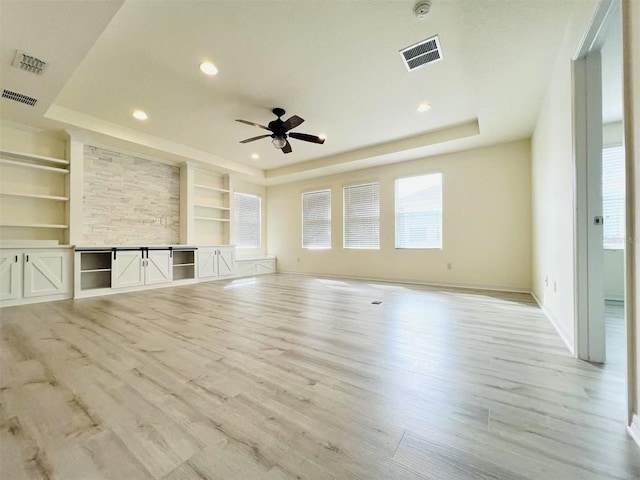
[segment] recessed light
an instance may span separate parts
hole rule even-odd
[[[137,119],[140,120],[146,120],[148,119],[148,115],[143,111],[139,110],[135,110],[132,115]]]
[[[256,153],[255,153],[251,155],[251,158],[254,160],[258,160],[260,158],[258,154]]]
[[[219,72],[217,68],[213,63],[209,62],[204,62],[200,64],[200,70],[204,73],[208,75],[215,75]]]
[[[431,109],[431,105],[427,103],[423,103],[419,105],[418,104],[417,111],[421,112],[425,112]]]

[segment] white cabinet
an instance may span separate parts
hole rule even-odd
[[[276,272],[276,258],[273,256],[260,256],[256,257],[252,257],[236,258],[236,276],[248,276],[272,273]]]
[[[142,258],[143,254],[142,250],[115,250],[113,254],[111,273],[112,276],[111,283],[112,288],[119,288],[140,286],[144,284],[144,274],[142,262]]]
[[[0,252],[0,301],[7,300],[16,299],[21,296],[22,258],[22,252],[15,250],[8,250]]]
[[[172,251],[167,249],[154,250],[150,249],[146,251],[146,259],[143,260],[144,278],[145,285],[168,283],[173,280],[172,275],[173,270]]]
[[[24,298],[34,297],[67,294],[71,293],[72,279],[71,250],[34,250],[24,252]]]
[[[221,246],[217,247],[198,247],[198,278],[201,279],[234,275],[235,271],[235,248],[228,246]]]
[[[73,281],[72,252],[70,248],[37,249],[0,249],[0,301],[2,306],[23,304],[38,301],[57,300],[71,297]]]
[[[146,249],[126,250],[117,249],[113,253],[111,286],[114,288],[120,288],[169,283],[172,281],[172,257],[170,249]]]

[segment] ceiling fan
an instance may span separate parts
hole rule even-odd
[[[303,123],[305,120],[295,114],[284,122],[281,118],[286,113],[284,109],[280,108],[275,108],[271,111],[279,118],[268,123],[268,127],[249,121],[238,119],[236,121],[242,123],[258,127],[273,133],[267,134],[250,138],[240,141],[240,143],[246,143],[268,137],[272,137],[272,142],[276,149],[280,149],[286,154],[291,153],[292,149],[287,137],[309,142],[320,144],[324,143],[325,139],[312,135],[293,132],[287,133],[292,129]]]

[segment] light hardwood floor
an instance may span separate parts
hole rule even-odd
[[[64,479],[267,480],[294,479],[640,479],[640,451],[624,432],[624,371],[592,365],[571,358],[555,332],[529,295],[489,293],[277,274],[248,279],[215,282],[104,297],[2,309],[1,314],[0,479]]]

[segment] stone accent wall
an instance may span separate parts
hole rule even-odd
[[[180,184],[180,168],[90,146],[85,146],[84,153],[83,208],[83,244],[89,246],[178,244],[180,236],[180,210],[179,206]]]

